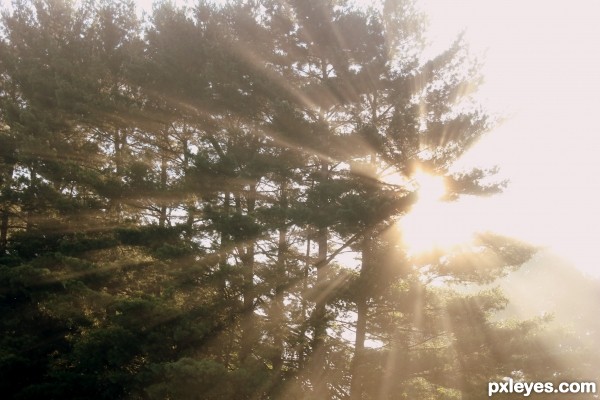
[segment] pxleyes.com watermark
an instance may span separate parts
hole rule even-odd
[[[535,394],[552,393],[561,394],[596,393],[596,382],[563,382],[556,384],[549,382],[523,382],[519,381],[515,382],[512,378],[508,379],[500,382],[488,382],[488,396],[491,397],[497,394],[505,393],[508,394],[521,394],[525,397]]]

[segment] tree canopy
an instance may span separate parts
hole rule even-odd
[[[493,126],[493,119],[472,100],[482,77],[461,36],[443,53],[425,59],[424,18],[410,0],[385,0],[380,6],[362,10],[342,0],[260,0],[178,7],[170,2],[157,2],[147,20],[139,20],[131,1],[19,0],[2,13],[0,52],[0,320],[0,390],[6,398],[139,399],[480,399],[487,383],[517,373],[526,378],[569,376],[539,342],[540,321],[501,321],[493,317],[507,302],[491,282],[528,261],[536,249],[513,239],[484,232],[465,245],[418,255],[408,252],[396,223],[418,200],[417,170],[445,177],[448,199],[499,192],[503,184],[485,185],[489,171],[450,172],[453,163]],[[357,256],[357,265],[343,265],[338,255],[350,251]],[[403,179],[389,184],[381,176],[392,171]]]

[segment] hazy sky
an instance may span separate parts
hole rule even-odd
[[[466,26],[469,39],[475,51],[487,50],[486,83],[481,94],[492,108],[503,110],[513,116],[502,127],[492,132],[463,159],[464,164],[481,163],[487,165],[498,164],[512,183],[504,195],[470,205],[471,219],[475,211],[480,225],[522,237],[542,245],[548,245],[554,251],[572,261],[584,271],[600,277],[600,269],[596,261],[600,224],[600,130],[598,122],[600,95],[600,4],[595,1],[576,0],[567,2],[549,1],[422,0],[431,16],[431,31],[442,41]]]

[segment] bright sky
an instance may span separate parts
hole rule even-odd
[[[600,267],[596,264],[600,228],[600,128],[596,119],[600,100],[600,3],[590,0],[551,1],[529,0],[460,0],[421,0],[431,16],[431,31],[442,43],[466,26],[474,51],[487,50],[486,83],[481,94],[491,108],[511,113],[513,117],[500,128],[492,132],[462,160],[463,164],[499,165],[512,182],[505,194],[489,199],[465,202],[454,206],[444,222],[437,224],[449,226],[462,221],[463,231],[465,225],[494,230],[519,237],[550,248],[590,274],[600,277]]]

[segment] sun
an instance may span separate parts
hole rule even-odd
[[[442,177],[432,175],[417,169],[411,180],[416,184],[419,198],[418,204],[422,206],[439,202],[446,192],[446,188]]]
[[[417,191],[418,199],[411,211],[401,218],[398,223],[404,245],[408,248],[409,253],[416,254],[439,248],[449,248],[468,241],[480,227],[476,216],[469,208],[467,203],[449,202],[442,200],[447,190],[442,177],[432,175],[419,170],[413,176],[411,181]]]

